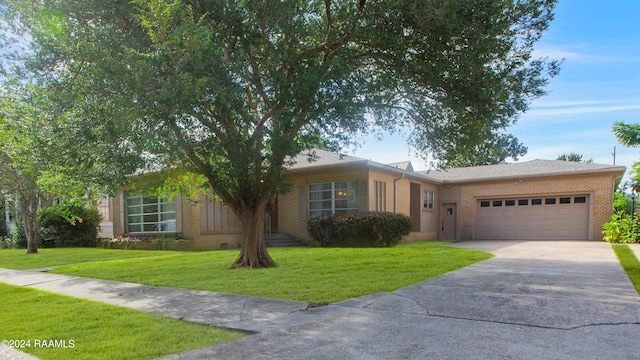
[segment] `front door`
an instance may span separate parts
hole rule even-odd
[[[456,203],[445,203],[441,205],[441,240],[456,240],[456,217],[457,219],[456,210]]]

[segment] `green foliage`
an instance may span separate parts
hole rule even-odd
[[[621,264],[638,293],[640,294],[640,262],[636,256],[633,250],[626,245],[612,245],[613,249]]]
[[[614,213],[612,216],[610,221],[604,224],[602,232],[604,240],[611,243],[636,243],[640,237],[640,224],[637,218],[632,219],[630,215],[625,213]]]
[[[398,214],[387,212],[364,212],[352,215],[342,216],[330,216],[312,219],[309,220],[307,226],[310,236],[316,241],[320,243],[324,246],[341,247],[390,247],[399,243],[403,237],[409,234],[412,228],[412,222],[411,218],[403,214]]]
[[[570,153],[568,154],[564,153],[560,155],[559,155],[556,160],[566,161],[577,162],[592,163],[594,162],[592,158],[586,159],[588,160],[583,160],[583,155],[576,153]]]
[[[165,199],[171,199],[180,194],[184,200],[193,202],[197,201],[199,191],[207,192],[210,187],[206,179],[203,175],[190,171],[183,167],[166,169],[155,172],[153,172],[132,178],[127,189],[133,193],[156,196]]]
[[[614,195],[613,207],[615,212],[619,213],[623,212],[627,214],[631,214],[632,210],[633,203],[631,198],[629,194],[615,190]],[[636,203],[636,208],[638,205]]]
[[[0,239],[4,239],[8,234],[8,227],[7,227],[5,211],[6,211],[4,197],[0,195]]]
[[[44,241],[55,241],[55,246],[62,247],[95,247],[96,245],[99,226],[102,216],[96,208],[74,203],[67,203],[53,206],[41,212],[40,219]]]
[[[28,244],[23,221],[16,221],[16,225],[13,232],[11,236],[11,243],[12,241],[14,247],[16,248],[23,249],[27,248]]]
[[[636,147],[640,146],[640,124],[637,123],[627,124],[621,121],[616,121],[613,126],[613,132],[620,143],[626,146],[632,147]],[[632,179],[629,184],[629,187],[636,193],[640,191],[640,162],[635,162],[632,166],[630,173]]]
[[[636,147],[640,146],[640,124],[627,124],[621,121],[616,121],[613,126],[613,132],[617,138],[620,143],[626,146],[632,147]]]
[[[191,250],[193,245],[190,241],[186,241],[178,234],[159,234],[161,235],[139,237],[141,236],[125,235],[114,236],[110,239],[103,239],[101,244],[104,249],[117,249],[154,250]]]
[[[492,133],[486,141],[471,147],[462,148],[448,154],[442,160],[440,165],[445,168],[452,168],[487,165],[504,163],[509,157],[517,161],[519,156],[523,156],[527,153],[528,149],[517,140],[513,135],[500,133]]]

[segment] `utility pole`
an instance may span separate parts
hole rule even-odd
[[[613,165],[617,164],[616,163],[616,146],[614,146],[612,156],[613,154]]]

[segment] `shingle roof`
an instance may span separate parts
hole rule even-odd
[[[618,172],[623,173],[627,168],[620,166],[586,163],[554,160],[538,160],[540,159],[526,162],[458,168],[435,171],[422,171],[418,172],[426,177],[437,181],[446,182],[463,182],[509,178],[530,177],[544,175],[566,175],[583,173],[606,172]]]
[[[294,164],[287,169],[294,170],[325,166],[331,166],[350,163],[367,163],[368,160],[354,156],[346,155],[324,150],[316,149],[312,150],[304,151],[293,159]]]
[[[365,165],[384,170],[392,171],[418,177],[438,183],[450,183],[519,178],[542,176],[553,176],[607,172],[616,172],[622,174],[627,170],[624,166],[620,166],[553,160],[535,160],[524,162],[448,169],[411,172],[413,170],[410,162],[395,163],[387,165],[354,156],[335,153],[330,151],[316,149],[302,152],[293,159],[294,163],[287,169],[292,170],[300,170],[345,165]],[[408,168],[403,168],[403,163]]]
[[[395,167],[399,169],[411,172],[415,171],[414,170],[412,164],[410,161],[402,161],[404,162],[399,162],[395,163],[387,164],[388,166]]]

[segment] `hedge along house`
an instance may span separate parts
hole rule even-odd
[[[284,233],[303,241],[310,239],[305,226],[309,218],[334,214],[343,215],[365,211],[387,211],[407,214],[413,219],[413,231],[404,241],[498,239],[601,240],[601,225],[610,219],[612,211],[613,192],[625,171],[625,167],[560,161],[538,160],[520,163],[450,169],[445,171],[414,171],[409,162],[386,165],[357,157],[316,150],[312,154],[304,153],[294,159],[295,163],[282,175],[294,185],[292,192],[279,196],[267,222],[267,232]],[[240,223],[229,208],[201,193],[196,203],[177,197],[171,201],[132,194],[122,191],[117,198],[111,199],[109,216],[114,234],[146,235],[175,234],[189,240],[189,248],[200,249],[238,247],[241,237]]]

